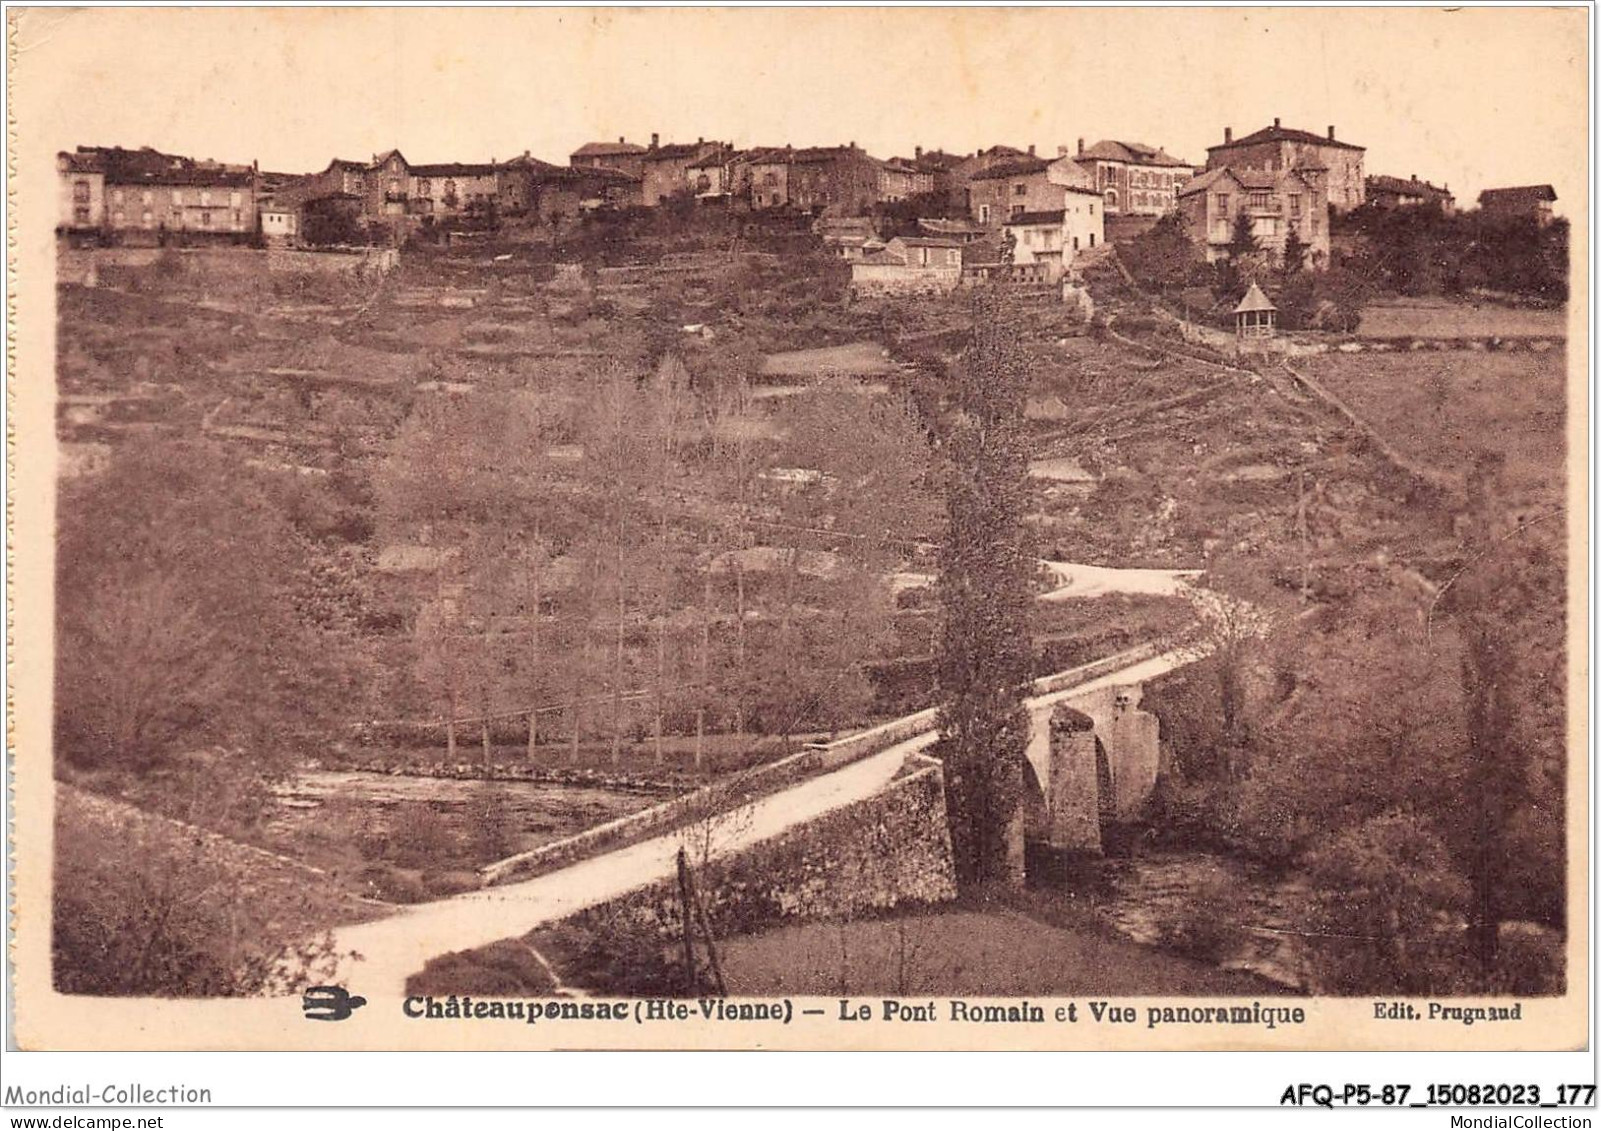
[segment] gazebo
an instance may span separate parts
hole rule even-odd
[[[1237,338],[1272,338],[1276,331],[1276,308],[1254,281],[1234,311]]]

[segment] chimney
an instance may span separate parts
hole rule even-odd
[[[1328,140],[1332,141],[1336,140],[1335,126],[1330,124],[1327,131]]]
[[[1027,151],[1030,158],[1035,156],[1035,144],[1029,144]]]
[[[653,132],[650,136],[650,143],[649,148],[653,150],[657,149],[659,144],[659,133]]]
[[[914,159],[920,161],[923,156],[923,149],[920,144],[914,147]]]
[[[531,150],[525,149],[523,156],[524,159],[527,160],[531,158]]]
[[[1273,125],[1274,129],[1279,129],[1281,125],[1281,120],[1279,117],[1275,117],[1273,121]]]
[[[625,136],[619,136],[618,143],[620,145],[626,144],[626,140]]]
[[[1415,184],[1418,180],[1418,176],[1413,172],[1410,179]]]
[[[1224,132],[1224,145],[1231,144],[1233,140],[1231,127],[1225,127]]]
[[[1058,157],[1067,157],[1069,154],[1069,148],[1065,145],[1057,145]]]
[[[857,147],[855,140],[851,140],[848,144],[848,149],[854,152]]]
[[[1085,147],[1084,139],[1081,137],[1077,139],[1077,153],[1081,155],[1084,153]]]
[[[701,145],[704,144],[705,140],[703,136],[697,138],[697,145]]]

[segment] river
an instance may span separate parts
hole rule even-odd
[[[1307,967],[1304,903],[1308,892],[1304,881],[1293,875],[1281,876],[1261,866],[1221,854],[1198,851],[1163,851],[1126,857],[1108,857],[1101,865],[1096,905],[1099,915],[1125,936],[1142,943],[1185,952],[1221,968],[1246,970],[1296,991],[1304,990]]]

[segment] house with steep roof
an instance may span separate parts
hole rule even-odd
[[[1478,199],[1481,211],[1486,218],[1497,219],[1533,219],[1540,227],[1551,223],[1554,218],[1552,205],[1558,197],[1550,184],[1522,186],[1486,189],[1481,192]]]
[[[1274,172],[1295,170],[1316,183],[1327,196],[1329,206],[1340,213],[1358,207],[1365,201],[1365,178],[1363,168],[1365,148],[1337,139],[1335,126],[1329,125],[1326,136],[1283,126],[1277,117],[1272,125],[1235,140],[1231,128],[1225,127],[1223,143],[1208,148],[1207,169],[1212,170],[1227,167]]]
[[[1035,155],[1032,151],[1015,158],[995,162],[971,174],[968,180],[968,204],[970,217],[978,223],[997,229],[1009,218],[1020,214],[1055,211],[1061,207],[1064,196],[1064,187],[1054,182],[1050,175],[1051,162]]]
[[[1190,182],[1179,192],[1179,211],[1185,217],[1187,232],[1202,248],[1209,263],[1227,257],[1238,215],[1248,217],[1251,231],[1259,249],[1281,258],[1290,232],[1294,231],[1305,249],[1306,263],[1315,267],[1326,263],[1329,251],[1329,227],[1326,198],[1317,180],[1298,169],[1269,170],[1223,167],[1208,171]]]
[[[1074,153],[1070,155],[1063,148],[1061,156],[1070,156],[1076,164],[1087,171],[1095,188],[1102,194],[1104,212],[1109,215],[1162,216],[1176,209],[1178,193],[1194,175],[1193,167],[1187,162],[1166,153],[1163,149],[1138,142],[1115,140],[1101,140],[1087,147],[1081,137]]]
[[[1437,206],[1446,214],[1454,213],[1455,199],[1446,186],[1436,186],[1413,175],[1408,179],[1382,175],[1371,175],[1366,178],[1365,191],[1366,203],[1375,207],[1389,209],[1415,207],[1429,205]]]

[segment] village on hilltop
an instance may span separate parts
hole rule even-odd
[[[759,214],[811,215],[825,244],[851,264],[854,289],[866,292],[950,291],[966,280],[988,278],[1002,262],[1018,278],[1054,283],[1109,244],[1125,243],[1174,213],[1209,263],[1224,258],[1243,225],[1261,250],[1281,258],[1288,242],[1311,270],[1331,264],[1331,218],[1367,206],[1376,209],[1436,208],[1449,216],[1457,205],[1448,185],[1365,171],[1365,148],[1336,135],[1287,127],[1276,117],[1270,125],[1239,137],[1227,126],[1200,167],[1147,143],[1110,139],[1059,147],[1054,156],[998,144],[964,155],[916,147],[910,156],[875,157],[857,145],[736,147],[716,140],[638,144],[623,137],[581,145],[561,165],[524,154],[485,163],[414,164],[397,148],[362,161],[335,157],[322,171],[300,176],[134,148],[84,146],[58,155],[61,201],[58,231],[65,237],[131,245],[213,242],[275,246],[400,245],[413,238],[513,225],[553,231],[594,214],[665,208],[714,208]],[[1483,214],[1550,223],[1555,193],[1549,184],[1487,189],[1478,198]]]

